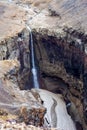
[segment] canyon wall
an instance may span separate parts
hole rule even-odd
[[[83,125],[84,129],[87,129],[87,124],[86,126],[87,120],[87,82],[87,54],[87,28],[86,24],[87,19],[86,15],[87,9],[87,4],[86,0],[80,1],[76,0],[70,1],[66,0],[60,1],[53,0],[53,1],[49,3],[45,1],[40,4],[34,4],[33,1],[30,4],[29,1],[22,3],[21,1],[14,6],[15,2],[9,5],[1,2],[0,7],[0,13],[2,17],[0,17],[1,21],[0,32],[0,61],[7,60],[14,60],[14,59],[18,60],[20,65],[19,70],[17,73],[17,79],[13,81],[16,81],[18,87],[22,89],[26,89],[29,84],[30,80],[30,63],[29,36],[29,32],[26,27],[26,23],[32,30],[35,48],[36,48],[36,54],[39,64],[42,82],[44,83],[43,88],[56,93],[61,93],[66,103],[70,102],[74,105],[69,106],[74,108],[75,110],[69,109],[71,116],[75,122],[79,122]],[[27,4],[32,8],[26,8]],[[41,5],[45,2],[44,6]],[[7,18],[7,13],[9,14]],[[8,21],[8,26],[6,25]],[[73,111],[74,112],[70,112],[70,110]],[[19,3],[20,9],[18,6]]]

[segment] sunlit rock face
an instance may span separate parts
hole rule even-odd
[[[46,110],[42,105],[39,99],[37,100],[34,94],[33,95],[31,91],[20,91],[17,80],[18,80],[18,73],[20,65],[18,61],[16,60],[3,60],[5,61],[0,61],[0,119],[9,120],[14,120],[18,122],[23,122],[23,121],[27,124],[31,124],[37,126],[42,126],[44,121],[44,115]],[[37,97],[39,97],[39,94],[37,94]]]
[[[86,79],[87,65],[86,54],[87,32],[87,19],[86,15],[87,9],[87,4],[86,0],[80,1],[82,0],[70,1],[66,0],[60,1],[62,0],[43,1],[35,0],[37,1],[31,0],[13,0],[11,3],[10,1],[6,3],[7,0],[0,2],[0,31],[0,60],[2,61],[0,64],[4,67],[0,70],[2,74],[5,67],[6,72],[3,77],[6,76],[5,81],[1,79],[1,84],[5,84],[4,85],[6,92],[1,92],[4,93],[10,98],[9,102],[16,100],[14,96],[9,96],[8,91],[17,97],[18,105],[20,102],[24,103],[25,101],[20,99],[25,99],[27,104],[27,100],[25,98],[27,94],[23,90],[22,92],[17,89],[17,91],[13,89],[14,88],[19,88],[24,89],[26,85],[30,80],[29,74],[30,70],[30,61],[29,54],[30,56],[29,43],[29,33],[26,27],[26,22],[30,26],[33,31],[33,36],[36,49],[36,53],[38,60],[40,68],[41,75],[45,85],[43,88],[47,89],[53,92],[60,93],[62,94],[65,101],[69,100],[74,105],[73,110],[75,115],[71,114],[74,121],[78,121],[83,125],[85,130],[87,127],[83,117],[83,113],[85,113],[87,103],[86,99],[87,95],[86,85],[87,77]],[[10,70],[10,71],[6,71],[7,70],[9,70],[4,64],[8,64],[7,60],[10,60],[8,67],[17,66],[12,64],[15,62],[18,67]],[[83,76],[85,85],[84,87],[85,91],[85,95],[83,98]],[[84,111],[83,110],[83,100],[85,97]],[[2,93],[1,95],[3,101],[8,102],[7,99],[3,99]],[[11,90],[6,88],[13,87]],[[69,114],[72,113],[69,109]],[[24,94],[23,98],[20,96]],[[18,96],[16,94],[18,90]],[[56,104],[54,102],[54,107]],[[18,111],[21,108],[19,107]],[[86,115],[85,118],[86,121]]]
[[[1,24],[0,28],[1,32],[0,30],[0,41],[6,40],[8,38],[15,36],[24,29],[25,25],[24,20],[26,20],[26,12],[24,10],[23,11],[21,7],[19,8],[15,5],[8,3],[7,4],[4,0],[3,3],[1,0],[0,5],[0,26]]]

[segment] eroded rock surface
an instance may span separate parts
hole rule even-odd
[[[86,1],[68,1],[66,0],[62,1],[58,1],[54,0],[49,4],[48,9],[45,9],[30,21],[29,24],[33,30],[35,39],[38,58],[42,73],[44,73],[46,78],[46,76],[53,76],[56,78],[60,78],[66,83],[70,93],[69,98],[71,94],[72,95],[71,97],[78,99],[79,99],[80,105],[82,107],[78,107],[79,113],[83,113],[83,105],[84,107],[84,116],[86,116],[86,98],[87,100],[86,93],[86,87],[87,89],[86,80],[86,69],[86,53],[87,33],[86,24],[87,18],[85,14],[87,12]],[[85,85],[83,80],[85,75]],[[76,104],[76,100],[73,100],[75,104]],[[83,97],[83,93],[84,91],[85,95]],[[84,123],[85,121],[82,121],[84,125],[86,127]],[[83,115],[81,118],[83,119]]]
[[[0,123],[0,128],[5,130],[9,129],[7,130],[13,129],[11,130],[16,130],[14,129],[19,130],[19,129],[22,130],[24,129],[29,130],[57,130],[54,128],[50,128],[46,129],[48,128],[36,127],[31,125],[27,125],[24,123],[18,123],[12,122],[14,123],[7,122],[2,123],[4,124]],[[60,130],[59,128],[58,130]]]
[[[0,43],[1,45],[1,41],[5,41],[7,39],[11,37],[13,37],[17,35],[18,35],[18,33],[22,31],[25,27],[26,13],[26,11],[22,10],[22,9],[21,7],[17,7],[17,5],[15,5],[8,3],[4,2],[0,2]]]
[[[28,44],[29,38],[29,33],[26,28],[25,23],[27,23],[32,29],[36,48],[36,52],[40,67],[41,72],[46,88],[51,91],[54,91],[53,86],[55,87],[55,91],[62,94],[65,100],[69,99],[75,106],[75,111],[79,111],[78,112],[80,116],[79,122],[83,124],[85,130],[87,127],[84,120],[83,112],[84,114],[86,119],[87,96],[87,92],[86,88],[87,88],[86,82],[87,80],[86,76],[87,70],[86,54],[87,50],[86,46],[87,40],[87,22],[86,24],[87,19],[86,15],[87,11],[87,4],[86,0],[81,1],[81,0],[72,1],[64,0],[63,1],[59,0],[48,1],[42,0],[43,1],[35,0],[37,1],[29,0],[20,0],[18,1],[14,0],[10,3],[6,2],[0,2],[0,40],[0,60],[6,60],[10,59],[11,64],[10,67],[13,65],[14,59],[20,60],[16,61],[18,66],[20,66],[19,73],[15,74],[17,73],[13,69],[9,71],[4,70],[6,71],[2,72],[3,68],[7,68],[7,66],[3,65],[1,72],[5,76],[1,76],[1,86],[4,86],[5,90],[1,90],[8,96],[8,99],[11,98],[11,101],[3,98],[3,96],[1,93],[2,101],[10,102],[14,101],[13,100],[19,101],[18,104],[26,102],[27,105],[27,100],[25,95],[30,95],[28,94],[22,94],[26,91],[20,91],[17,87],[24,88],[26,81],[29,80],[29,72],[30,68],[29,63],[30,62],[29,55],[29,48]],[[14,96],[9,96],[8,92],[13,95],[16,95],[17,100],[16,100]],[[5,64],[9,61],[1,61],[0,64]],[[84,82],[86,83],[83,90],[83,78],[85,77]],[[59,78],[64,84],[59,83]],[[83,96],[84,89],[86,94]],[[16,75],[16,79],[13,75]],[[83,102],[85,97],[85,103]],[[84,113],[83,110],[83,105],[84,107]],[[14,89],[16,87],[17,91]],[[26,100],[21,100],[23,98]],[[56,105],[54,102],[54,106]],[[51,84],[50,82],[51,79]],[[18,95],[17,93],[18,90]]]
[[[65,117],[61,115],[62,112],[61,112],[59,117],[55,116],[60,114],[56,113],[62,108],[60,107],[64,108],[60,104],[61,103],[65,103],[61,100],[63,100],[61,96],[57,96],[57,95],[47,91],[43,90],[34,90],[34,89],[30,91],[22,90],[24,91],[19,90],[17,79],[18,77],[18,73],[20,65],[18,61],[16,60],[3,60],[5,61],[0,61],[0,100],[0,119],[2,120],[1,127],[10,128],[14,127],[14,128],[18,127],[19,128],[23,127],[32,129],[30,128],[32,127],[27,126],[24,124],[21,126],[15,122],[23,122],[23,121],[27,124],[29,124],[37,126],[43,126],[48,128],[50,127],[49,125],[52,127],[56,127],[61,130],[62,129],[61,122],[61,120]],[[64,104],[65,116],[66,114],[68,118],[66,121],[70,121],[71,123],[71,126],[67,124],[69,124],[68,122],[64,123],[68,125],[66,128],[68,129],[66,130],[70,129],[69,126],[72,127],[72,130],[75,130],[75,127],[71,118],[67,113],[66,109],[66,105]],[[50,102],[50,106],[46,106],[47,103]],[[58,122],[55,122],[55,120],[57,117]],[[45,113],[47,113],[47,114],[45,118],[44,117]],[[48,121],[46,122],[45,119],[46,118],[47,118]],[[47,122],[51,122],[48,125]],[[10,124],[13,123],[15,123],[12,125]],[[7,125],[6,122],[3,121],[7,121]],[[64,125],[63,130],[65,126],[66,125]],[[58,105],[58,109],[57,106],[57,104]],[[54,101],[55,103],[52,102]],[[60,119],[60,124],[59,122]],[[10,121],[11,123],[9,123]],[[55,114],[52,114],[53,113]],[[59,105],[58,104],[59,103]]]
[[[30,91],[20,91],[17,80],[18,76],[19,65],[20,65],[18,61],[16,60],[3,60],[5,61],[0,61],[0,116],[1,120],[2,118],[6,120],[16,120],[18,122],[23,122],[23,120],[26,124],[30,124],[38,126],[42,126],[43,124],[43,118],[45,113],[45,109],[41,104]],[[14,116],[9,116],[12,115]]]

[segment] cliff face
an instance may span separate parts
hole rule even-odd
[[[39,31],[39,33],[35,31],[33,32],[34,36],[36,45],[37,55],[41,71],[42,76],[45,83],[46,89],[47,89],[54,92],[58,92],[63,94],[65,100],[69,100],[75,103],[77,111],[79,111],[80,120],[83,120],[83,114],[80,117],[80,113],[83,113],[83,108],[82,106],[85,105],[82,103],[83,99],[83,73],[84,59],[84,55],[82,50],[80,50],[81,46],[80,45],[78,46],[75,44],[79,44],[74,40],[75,36],[72,41],[72,36],[71,34],[67,34],[71,36],[69,37],[57,37],[54,33],[52,37],[52,33],[50,36],[44,29],[45,35],[44,33]],[[77,120],[76,117],[75,115],[74,119]],[[68,42],[69,41],[71,42]],[[85,100],[85,97],[84,98]],[[80,103],[77,103],[78,102]]]
[[[85,15],[87,11],[86,2],[85,0],[83,1],[68,1],[66,0],[62,1],[58,1],[54,0],[49,4],[48,9],[45,9],[30,21],[29,23],[33,31],[34,39],[34,40],[36,44],[37,55],[41,70],[42,76],[45,77],[44,80],[47,86],[52,79],[53,81],[53,85],[55,89],[61,93],[66,97],[68,97],[64,95],[66,95],[70,96],[68,98],[76,104],[76,108],[77,108],[79,112],[83,113],[83,111],[84,109],[84,117],[85,121],[83,121],[83,114],[81,118],[83,123],[83,125],[86,120],[86,85],[86,46],[87,38],[86,23],[87,18]],[[62,87],[57,87],[62,83],[58,83],[57,80],[60,81],[61,79],[64,83],[66,87],[60,88]],[[80,104],[79,103],[79,107],[78,108],[78,104],[76,100],[78,100]],[[54,91],[48,87],[47,87],[49,90]],[[53,80],[52,76],[53,77],[55,78]],[[67,89],[68,95],[66,92]],[[48,79],[49,81],[46,80]]]
[[[0,10],[1,18],[0,16],[1,21],[0,28],[1,29],[0,34],[0,60],[8,60],[13,61],[11,60],[17,59],[20,64],[20,68],[17,74],[17,81],[14,80],[19,88],[23,89],[29,84],[30,76],[29,78],[30,66],[30,61],[29,57],[30,53],[29,48],[29,32],[26,26],[26,22],[31,28],[33,33],[33,37],[36,50],[36,54],[40,68],[41,77],[44,82],[43,88],[47,89],[52,92],[61,93],[66,103],[69,101],[73,103],[75,110],[70,108],[71,112],[70,113],[74,121],[79,122],[83,125],[84,129],[87,129],[86,121],[87,97],[87,74],[86,76],[87,70],[87,54],[86,56],[87,50],[86,46],[87,40],[87,28],[86,24],[87,19],[86,15],[87,11],[87,4],[86,0],[80,1],[82,0],[69,0],[71,1],[66,0],[60,1],[62,0],[44,1],[38,1],[40,0],[34,1],[28,0],[24,1],[20,0],[18,1],[14,0],[12,4],[7,4],[0,1]],[[27,8],[28,5],[31,8]],[[8,12],[8,17],[6,16]],[[8,21],[8,26],[6,25]],[[73,105],[70,106],[73,107]]]

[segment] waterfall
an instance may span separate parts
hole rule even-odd
[[[30,56],[31,64],[31,70],[33,81],[33,87],[35,88],[39,88],[38,75],[37,67],[35,61],[36,60],[35,57],[34,42],[33,41],[32,32],[29,26],[27,26],[27,30],[28,29],[30,34],[29,37],[30,41],[29,39],[30,51],[31,58]]]
[[[8,2],[12,2],[12,0],[8,0]]]

